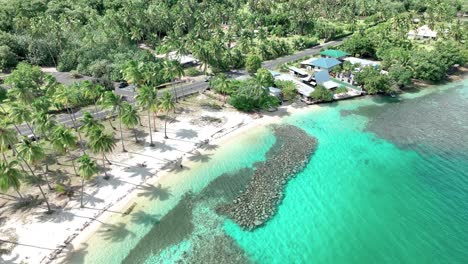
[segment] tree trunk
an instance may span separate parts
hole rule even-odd
[[[70,157],[72,158],[72,164],[74,171],[75,175],[78,176],[79,176],[79,175],[76,168],[75,162],[73,158],[74,157]]]
[[[108,164],[111,165],[112,165],[112,163],[107,157],[104,152],[104,157]]]
[[[38,139],[33,129],[29,123],[27,121],[26,123],[27,127],[28,127],[36,140],[38,140]]]
[[[49,180],[47,174],[48,176],[48,165],[46,162],[45,167],[44,176],[49,190],[53,190],[53,189],[50,185]]]
[[[66,104],[65,107],[68,113],[73,124],[73,127],[76,132],[77,130],[77,126],[71,110]]]
[[[122,126],[122,120],[123,119],[119,118],[119,126],[121,139],[122,147],[122,152],[127,152],[126,148],[125,150],[124,140]]]
[[[16,189],[15,190],[18,195],[20,199],[23,199],[23,197],[19,191],[20,190]]]
[[[81,203],[80,207],[83,208],[84,208],[83,200],[84,188],[84,177],[82,177],[81,182],[81,198],[80,205]]]
[[[135,138],[135,142],[138,143],[138,139],[136,129],[134,128],[132,128],[133,133]]]
[[[168,112],[166,112],[165,121],[164,134],[165,132],[165,139],[168,139],[167,132],[167,126],[168,116]]]
[[[40,191],[42,195],[45,200],[47,207],[48,213],[52,213],[52,211],[50,205],[46,196],[39,182],[37,185],[40,190]],[[22,158],[21,158],[23,161],[27,166],[34,178],[35,177],[36,179],[36,176],[33,170],[29,164]]]
[[[110,179],[109,178],[108,173],[107,175],[106,167],[105,163],[107,158],[106,159],[104,152],[103,155],[103,160],[102,158],[103,162],[104,178],[106,180]]]
[[[148,116],[149,128],[150,142],[150,146],[153,147],[154,145],[152,136],[151,123],[151,116],[149,108],[148,111]]]
[[[174,82],[175,82],[174,80],[170,81],[172,82],[171,86],[172,84],[173,93],[174,91],[175,100],[176,104],[178,102],[177,89],[176,91],[175,86]]]
[[[110,118],[109,117],[108,121],[113,130],[117,130],[113,125]]]

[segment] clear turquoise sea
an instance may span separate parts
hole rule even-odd
[[[91,238],[86,248],[76,253],[70,261],[77,263],[320,263],[468,263],[468,79],[459,82],[404,94],[399,98],[367,97],[323,106],[318,110],[292,115],[284,118],[284,122],[297,126],[318,140],[318,147],[306,168],[287,184],[284,197],[275,216],[263,226],[251,232],[243,230],[232,221],[216,213],[215,208],[236,195],[248,181],[256,162],[265,160],[265,153],[274,145],[275,139],[269,128],[260,128],[245,134],[231,143],[222,146],[206,161],[178,175],[188,179],[180,186],[168,190],[167,199],[149,199],[129,218],[112,223],[112,232],[103,232]]]

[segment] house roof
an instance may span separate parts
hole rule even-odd
[[[426,25],[425,25],[415,30],[410,30],[408,33],[409,36],[417,36],[415,35],[422,37],[433,37],[433,38],[437,37],[437,32],[432,30]]]
[[[312,62],[318,59],[319,58],[312,58],[305,60],[301,62],[301,65],[312,65]]]
[[[316,71],[315,74],[316,83],[321,84],[325,82],[330,80],[330,77],[328,71],[324,70],[320,70],[322,71]]]
[[[341,64],[341,62],[334,58],[320,58],[311,62],[311,65],[317,67],[319,67],[325,69],[329,69],[340,64]]]
[[[289,66],[288,68],[298,74],[303,75],[308,75],[308,73],[307,72],[303,70],[293,66]]]
[[[269,72],[273,75],[271,76],[276,77],[280,75],[280,73],[275,71],[269,70]]]
[[[331,89],[339,87],[339,84],[331,80],[330,80],[328,81],[327,81],[321,84],[327,89]]]
[[[380,63],[376,61],[369,60],[358,58],[353,57],[349,57],[344,59],[344,60],[348,61],[352,64],[359,64],[363,67],[367,66],[371,66],[374,67],[380,65]]]
[[[320,53],[320,54],[326,56],[336,58],[340,58],[350,55],[344,51],[338,50],[329,49],[321,52]]]

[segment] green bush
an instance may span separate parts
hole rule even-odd
[[[343,85],[339,87],[335,90],[335,94],[347,93],[348,91],[348,89]]]
[[[248,54],[245,62],[245,66],[248,73],[252,75],[257,72],[257,70],[261,68],[261,64],[262,62],[261,58],[257,54],[251,53],[249,54]]]
[[[0,46],[0,71],[10,68],[15,67],[17,63],[16,56],[8,46],[4,45],[2,46]]]
[[[7,91],[4,87],[0,86],[0,103],[4,101],[6,98],[7,100]]]
[[[284,100],[288,100],[287,101],[296,99],[297,93],[297,89],[295,84],[291,81],[286,81],[276,80],[275,83],[276,87],[277,87],[282,90]]]
[[[274,84],[274,78],[270,72],[270,71],[264,68],[260,68],[257,72],[256,74],[256,78],[259,83],[264,87],[272,87]]]
[[[328,102],[333,100],[333,93],[321,85],[317,85],[314,90],[310,95],[314,100]]]

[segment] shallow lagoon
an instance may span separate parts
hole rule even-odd
[[[275,217],[253,232],[243,231],[230,220],[216,214],[215,209],[218,204],[235,196],[249,179],[256,162],[264,160],[267,152],[276,140],[268,128],[259,128],[249,132],[222,146],[209,159],[175,175],[171,182],[163,183],[164,194],[142,196],[133,213],[123,219],[117,217],[88,241],[88,247],[76,253],[72,259],[76,263],[174,263],[179,260],[186,264],[201,261],[205,263],[243,263],[247,262],[266,263],[466,263],[468,259],[468,120],[468,80],[404,95],[397,99],[376,97],[351,100],[320,107],[321,109],[285,117],[283,121],[301,128],[318,139],[319,145],[306,168],[287,184],[283,200]]]

